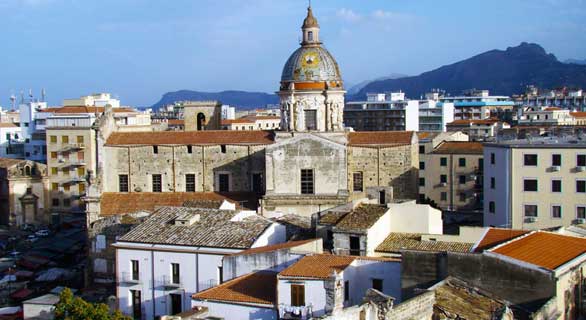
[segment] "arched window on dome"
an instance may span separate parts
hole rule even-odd
[[[313,31],[308,31],[308,41],[313,41]]]

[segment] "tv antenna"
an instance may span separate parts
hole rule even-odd
[[[14,94],[11,94],[10,98],[12,110],[14,110],[15,109],[16,97]]]
[[[46,96],[46,92],[45,88],[42,88],[41,93],[41,102],[45,102]]]

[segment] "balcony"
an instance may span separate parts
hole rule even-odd
[[[293,306],[285,304],[279,304],[279,319],[298,319],[302,320],[311,319],[313,315],[312,305],[304,306]]]
[[[142,283],[142,279],[141,281],[138,274],[134,274],[131,272],[121,272],[118,278],[118,283],[122,284],[133,285],[137,285]]]
[[[166,291],[170,291],[178,289],[183,288],[183,278],[181,277],[165,276],[161,276],[156,282],[157,287],[159,287]]]
[[[69,143],[67,144],[63,144],[62,147],[57,151],[60,153],[65,153],[75,151],[83,150],[85,147],[86,146],[82,143],[75,143],[73,144]]]
[[[67,177],[60,183],[63,185],[70,185],[80,183],[82,183],[86,181],[85,177],[75,176],[69,176],[71,177]]]

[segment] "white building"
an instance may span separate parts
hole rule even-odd
[[[555,125],[553,126],[568,125],[576,125],[576,120],[569,109],[562,109],[558,107],[546,107],[544,108],[538,108],[526,110],[518,121],[519,125],[539,125],[548,126]]]
[[[236,115],[235,107],[232,107],[228,105],[222,105],[221,108],[221,114],[222,120],[230,120],[235,119],[235,113]]]
[[[419,131],[419,101],[405,99],[405,94],[401,92],[395,92],[393,93],[375,93],[367,94],[367,101],[361,101],[347,102],[344,111],[344,124],[352,128],[357,131]]]
[[[24,153],[25,159],[39,162],[46,163],[47,157],[46,145],[44,133],[45,134],[46,119],[51,113],[46,112],[47,106],[46,102],[32,102],[20,104],[19,108],[21,121],[20,124],[22,135],[21,139],[24,143]]]
[[[284,242],[286,234],[284,226],[261,217],[252,212],[228,210],[163,207],[152,214],[147,220],[119,239],[115,245],[116,257],[117,296],[119,300],[119,308],[123,313],[139,319],[152,319],[158,316],[180,313],[191,309],[191,295],[222,283],[222,260],[223,256],[239,252],[246,249]]]
[[[105,107],[106,105],[110,105],[114,108],[120,107],[120,100],[112,98],[110,93],[97,93],[86,96],[83,96],[78,99],[63,99],[63,107],[70,106],[84,106]]]
[[[0,123],[0,158],[23,158],[24,154],[24,146],[22,142],[22,132],[21,128],[17,125],[13,123]]]
[[[484,144],[484,225],[517,229],[540,229],[586,223],[586,143],[577,137],[558,138],[554,137],[526,140],[514,140]]]
[[[446,132],[446,125],[454,120],[454,104],[450,102],[440,102],[433,100],[421,100],[419,103],[419,131],[434,132]]]
[[[510,121],[513,116],[515,104],[513,100],[507,96],[491,96],[488,90],[466,90],[462,96],[447,96],[439,97],[439,101],[445,103],[453,103],[455,108],[454,119],[457,120],[473,120],[493,118],[497,118],[503,121]]]

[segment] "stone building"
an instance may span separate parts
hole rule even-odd
[[[309,216],[313,213],[346,203],[349,199],[369,196],[384,204],[395,198],[415,199],[417,192],[417,180],[419,157],[417,150],[417,135],[413,132],[353,132],[343,127],[344,88],[341,75],[336,61],[319,40],[319,26],[310,8],[302,27],[303,42],[287,61],[282,74],[280,88],[281,128],[277,131],[246,131],[214,130],[216,113],[221,111],[218,103],[184,104],[185,132],[141,132],[137,133],[115,132],[106,137],[99,165],[102,169],[96,190],[88,200],[97,203],[101,192],[118,192],[125,193],[144,192],[167,193],[218,192],[223,194],[246,193],[262,198],[258,205],[263,215],[274,216],[291,213]],[[99,205],[92,206],[92,217],[99,215]],[[191,123],[198,118],[206,120],[198,124]]]
[[[31,161],[14,159],[0,158],[0,224],[7,225],[14,225],[19,226],[23,224],[45,224],[50,222],[49,206],[48,201],[48,183],[47,170],[45,165]]]
[[[218,130],[221,128],[221,104],[217,101],[205,101],[191,102],[192,101],[182,104],[184,117],[185,131]]]

